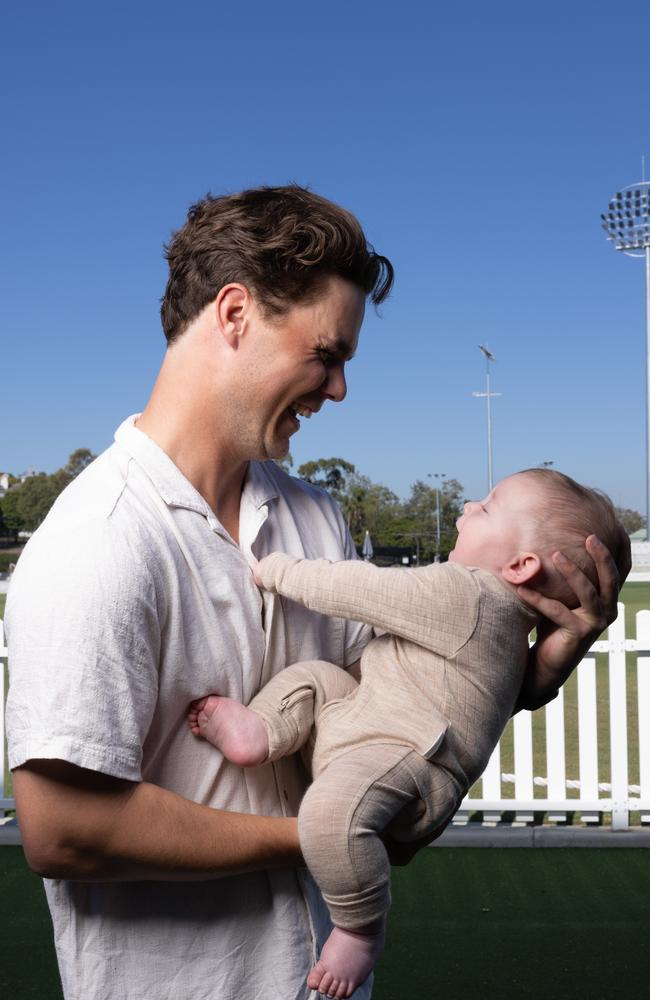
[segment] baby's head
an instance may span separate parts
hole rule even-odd
[[[596,534],[609,550],[623,580],[629,568],[627,557],[628,546],[627,537],[609,498],[599,491],[583,487],[568,476],[550,469],[529,469],[500,481],[484,500],[467,502],[463,514],[457,522],[458,538],[449,560],[468,566],[476,566],[488,570],[514,586],[525,585],[570,606],[576,606],[576,596],[551,561],[553,553],[561,551],[579,567],[597,588],[598,582],[595,566],[585,547],[585,539],[592,534]]]

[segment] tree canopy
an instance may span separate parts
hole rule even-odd
[[[27,477],[23,482],[12,485],[0,502],[0,531],[17,538],[20,531],[33,532],[45,518],[55,500],[62,491],[96,457],[89,449],[81,448],[71,454],[66,465],[52,474],[40,473]]]
[[[463,485],[453,477],[433,486],[419,479],[412,485],[408,497],[401,499],[385,485],[377,483],[358,471],[352,463],[339,456],[308,461],[298,467],[297,476],[328,491],[338,503],[355,543],[360,547],[368,530],[375,549],[401,547],[410,549],[419,555],[420,561],[432,561],[438,548],[439,556],[445,560],[454,545],[456,534],[455,524],[463,509]],[[62,490],[92,462],[95,456],[89,449],[79,448],[72,453],[63,467],[52,474],[38,473],[19,483],[12,477],[12,484],[0,503],[0,534],[17,538],[20,531],[32,532],[37,528]],[[617,514],[627,531],[632,532],[645,525],[645,518],[634,509],[616,507]],[[288,473],[294,463],[288,455],[280,464]]]
[[[325,489],[340,503],[341,503],[347,492],[348,478],[356,473],[354,465],[340,458],[328,458],[304,463],[296,470],[299,478]]]
[[[456,518],[462,513],[462,485],[455,479],[443,480],[438,490],[421,481],[414,482],[409,496],[403,501],[387,487],[358,472],[353,464],[339,457],[331,457],[303,463],[296,471],[299,477],[328,490],[339,505],[355,543],[360,546],[367,530],[375,548],[404,547],[418,553],[421,561],[433,559],[437,546],[438,510],[438,498],[440,502],[440,527],[439,552],[442,558],[446,558],[454,543]]]

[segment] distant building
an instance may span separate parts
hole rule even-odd
[[[646,540],[647,536],[646,529],[642,528],[630,535],[631,547],[632,567],[628,579],[632,581],[637,580],[643,580],[650,581],[650,541]]]
[[[0,473],[0,499],[5,495],[9,488],[9,473]]]

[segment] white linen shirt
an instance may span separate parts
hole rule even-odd
[[[354,558],[354,549],[335,503],[323,492],[288,476],[273,463],[251,462],[240,504],[240,545],[235,544],[204,500],[165,453],[134,425],[134,416],[119,427],[113,444],[65,490],[23,552],[11,585],[6,612],[11,674],[7,713],[10,767],[14,768],[33,758],[57,758],[123,779],[152,782],[207,806],[266,815],[295,815],[306,782],[297,757],[246,771],[229,764],[212,746],[191,734],[186,719],[189,702],[212,691],[247,702],[270,677],[293,661],[321,658],[346,666],[358,658],[371,633],[361,625],[317,615],[288,600],[258,592],[248,561],[278,549],[304,557]],[[268,871],[209,881],[93,883],[45,880],[66,1000],[178,1000],[297,1000],[312,995],[305,985],[306,973],[329,930],[328,918],[315,886],[305,871]],[[370,996],[368,983],[354,997]]]

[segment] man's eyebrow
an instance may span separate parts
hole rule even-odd
[[[350,346],[344,338],[335,337],[327,346],[329,350],[340,358],[349,361],[353,359],[355,355],[354,351],[350,352]]]

